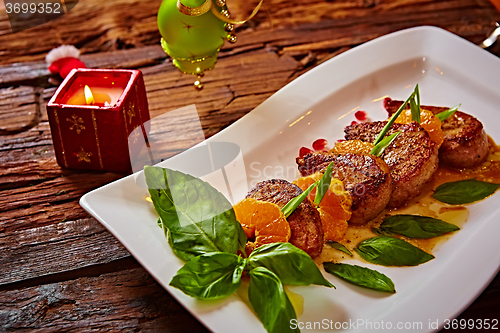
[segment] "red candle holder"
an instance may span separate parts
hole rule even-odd
[[[68,168],[103,170],[121,172],[131,172],[130,154],[139,151],[141,147],[135,147],[142,141],[129,138],[130,133],[141,125],[144,137],[147,131],[142,124],[150,120],[148,105],[144,82],[141,71],[135,70],[79,69],[73,69],[47,104],[47,109],[57,161],[60,166]],[[84,92],[85,85],[89,87],[94,97],[95,103],[88,106]]]

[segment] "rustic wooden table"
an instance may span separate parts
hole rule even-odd
[[[196,103],[205,135],[209,137],[230,125],[295,78],[321,63],[357,45],[394,31],[420,25],[436,25],[476,43],[481,42],[500,18],[500,14],[488,0],[345,0],[331,1],[309,0],[265,0],[265,7],[255,18],[237,29],[238,42],[223,47],[216,70],[206,73],[203,91],[193,89],[193,78],[179,73],[160,48],[155,16],[161,0],[82,0],[74,9],[62,17],[38,27],[12,34],[5,10],[0,7],[0,331],[29,330],[57,331],[120,330],[130,331],[199,332],[207,330],[173,299],[136,261],[109,232],[79,206],[78,199],[87,192],[124,176],[116,173],[66,170],[56,164],[45,105],[56,89],[48,83],[49,74],[43,61],[47,52],[61,44],[74,44],[83,52],[82,58],[88,67],[141,69],[144,75],[152,117],[186,105]],[[500,319],[500,275],[459,318]],[[234,16],[243,17],[254,1],[242,8],[233,3],[230,8]],[[500,55],[498,46],[491,52]]]

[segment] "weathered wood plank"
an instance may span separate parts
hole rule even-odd
[[[56,173],[51,173],[47,180],[41,179],[41,183],[36,183],[23,187],[13,189],[0,191],[0,212],[2,212],[0,219],[0,230],[8,230],[12,228],[23,229],[30,226],[30,219],[25,219],[17,213],[3,214],[6,212],[16,210],[24,210],[25,215],[29,211],[35,214],[39,209],[48,205],[55,205],[72,201],[76,203],[81,196],[89,191],[122,177],[122,174],[89,171],[85,172],[64,171],[58,167],[54,170],[60,170],[59,176],[54,177]],[[18,217],[13,218],[13,214]],[[31,227],[37,226],[36,223]],[[60,222],[58,219],[55,223]]]
[[[128,252],[102,225],[92,218],[84,219],[24,230],[4,232],[0,234],[0,285],[76,269],[87,266],[110,262],[114,260],[130,256]]]
[[[46,23],[40,26],[13,34],[5,34],[0,37],[0,45],[9,45],[9,49],[0,49],[2,57],[0,62],[5,63],[8,58],[16,57],[18,62],[42,60],[47,52],[51,49],[63,43],[73,44],[82,49],[83,53],[92,53],[98,51],[105,51],[149,45],[159,42],[158,33],[152,34],[156,28],[156,12],[161,2],[158,0],[145,2],[136,0],[104,1],[93,0],[79,1],[79,4],[68,13],[58,19]],[[0,18],[3,22],[7,18],[4,11]],[[130,22],[135,23],[132,28]],[[47,34],[47,31],[55,32]],[[38,43],[33,43],[34,39]]]
[[[25,86],[14,88],[12,87],[4,89],[0,89],[0,135],[15,133],[25,130],[34,126],[38,123],[40,118],[39,105],[39,101],[40,89]]]
[[[87,331],[137,331],[177,333],[209,332],[184,309],[142,268],[138,268],[105,274],[95,277],[86,277],[64,282],[47,284],[29,288],[0,291],[0,331],[35,331],[54,332],[69,331],[74,332]]]
[[[388,33],[417,25],[438,25],[444,28],[477,42],[484,38],[500,15],[487,0],[475,1],[468,0],[426,1],[348,1],[336,2],[312,1],[291,6],[289,2],[281,0],[272,0],[265,4],[269,11],[270,19],[264,10],[249,23],[237,29],[238,40],[237,44],[226,44],[220,55],[231,54],[236,50],[251,50],[268,44],[283,48],[305,44],[317,49],[332,51],[336,48],[355,45]],[[159,62],[166,57],[158,45],[160,36],[157,30],[155,16],[159,3],[148,2],[146,9],[144,3],[136,0],[121,1],[118,10],[109,11],[109,6],[97,0],[87,0],[81,2],[69,13],[55,21],[49,22],[42,26],[25,31],[14,34],[0,35],[0,63],[11,63],[15,61],[42,60],[46,53],[63,41],[82,47],[82,53],[102,52],[124,48],[152,45],[148,54],[137,57],[137,49],[121,51],[131,59],[121,59],[118,64],[103,59],[114,58],[114,54],[104,57],[89,54],[82,57],[89,67],[141,67]],[[7,82],[19,82],[23,75],[28,75],[31,79],[48,76],[44,63],[31,64],[31,72],[21,63],[10,69],[0,68],[1,78]],[[57,25],[60,33],[57,37],[43,38],[38,48],[34,48],[29,41],[42,34],[46,37],[45,31]],[[72,24],[78,15],[78,20],[86,19],[89,15],[88,30]],[[129,20],[134,20],[136,31],[124,33],[124,26],[128,26]],[[13,45],[12,49],[2,50],[2,45]],[[110,28],[111,20],[115,24]]]
[[[85,54],[81,54],[81,60],[85,63],[88,68],[113,68],[117,69],[124,68],[130,69],[146,67],[159,63],[166,59],[166,55],[159,45],[152,45],[140,48],[112,51],[103,53]],[[47,64],[43,61],[26,62],[4,65],[0,66],[0,87],[4,87],[15,86],[21,84],[31,84],[37,86],[49,86],[48,77],[57,77],[50,73],[47,68]]]
[[[55,178],[50,178],[45,182],[26,187],[9,190],[0,192],[0,211],[6,211],[43,203],[52,203],[60,201],[74,200],[77,199],[88,191],[122,177],[124,175],[113,173],[106,173],[90,171],[84,172],[61,172],[60,176]]]
[[[2,163],[0,166],[0,190],[5,189],[27,186],[38,183],[61,176],[62,172],[54,159],[45,159],[43,160],[21,161]]]

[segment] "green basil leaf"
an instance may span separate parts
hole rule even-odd
[[[338,263],[324,262],[323,264],[326,271],[352,284],[367,288],[385,292],[394,293],[396,292],[393,281],[385,275],[375,270],[360,266]]]
[[[474,178],[472,179],[445,183],[438,186],[435,191],[432,197],[442,202],[454,205],[464,204],[474,202],[485,198],[494,193],[499,188],[500,184],[497,184],[479,181]]]
[[[180,258],[187,261],[201,254],[213,252],[226,252],[236,254],[238,249],[244,253],[244,245],[246,241],[242,227],[236,219],[231,203],[221,193],[206,182],[181,172],[163,168],[146,166],[144,170],[146,180],[153,203],[155,209],[163,223],[165,231],[169,238],[169,242],[175,254]]]
[[[414,98],[415,94],[415,90],[398,109],[391,117],[387,123],[379,134],[375,140],[373,144],[376,146],[385,136],[394,122],[405,108],[410,100]]]
[[[273,243],[260,246],[251,253],[249,258],[249,268],[265,267],[275,273],[284,285],[308,285],[312,284],[321,285],[329,287],[334,287],[328,280],[326,280],[314,262],[308,254],[302,250],[289,243]]]
[[[241,283],[241,276],[247,260],[239,256],[233,254],[220,252],[214,252],[201,255],[190,260],[181,268],[178,271],[171,281],[170,285],[179,289],[189,296],[201,299],[214,299],[230,295],[238,289]]]
[[[352,257],[353,255],[345,246],[340,243],[335,241],[328,240],[327,239],[326,244],[333,248],[343,252]]]
[[[394,133],[389,136],[384,138],[376,145],[374,147],[370,152],[370,154],[380,157],[384,152],[387,147],[391,145],[396,138],[401,132],[399,131],[395,133]]]
[[[372,232],[377,235],[380,236],[390,236],[388,237],[394,236],[394,234],[390,232],[382,230],[381,229],[372,227]]]
[[[442,122],[451,116],[460,108],[461,104],[459,104],[447,110],[437,114],[435,116]]]
[[[460,228],[453,224],[451,224],[435,218],[424,216],[401,214],[403,215],[397,215],[386,217],[379,227],[382,231],[402,235],[411,238],[423,238],[423,239],[441,236],[447,233],[459,230]]]
[[[250,277],[250,282],[248,292],[249,300],[254,310],[266,329],[270,333],[300,332],[299,328],[292,329],[291,325],[291,321],[297,318],[295,311],[288,297],[278,276],[266,268],[262,267],[253,268],[249,273]]]
[[[434,256],[427,253],[403,240],[392,237],[379,236],[362,241],[355,250],[362,258],[369,262],[385,266],[415,266],[428,261],[434,258]]]
[[[303,191],[301,194],[294,198],[289,201],[281,210],[284,214],[287,219],[295,210],[306,198],[309,193],[317,186],[319,181],[316,181],[316,182],[310,185],[306,191]]]
[[[331,162],[326,169],[321,179],[320,180],[317,188],[315,197],[314,202],[318,205],[320,204],[323,198],[329,189],[332,177],[333,162]]]

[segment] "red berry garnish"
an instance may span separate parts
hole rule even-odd
[[[308,154],[313,152],[312,150],[306,147],[301,147],[299,151],[299,157],[301,157],[301,158]]]
[[[317,151],[320,150],[324,149],[328,143],[327,140],[323,139],[318,139],[314,141],[312,145],[313,149]]]
[[[355,114],[356,119],[362,121],[366,119],[367,117],[367,113],[364,111],[357,111]]]
[[[336,139],[336,144],[342,142],[346,140],[344,139],[338,139],[337,141]]]
[[[356,121],[352,121],[351,123],[351,127],[353,125],[355,125],[359,123]]]

